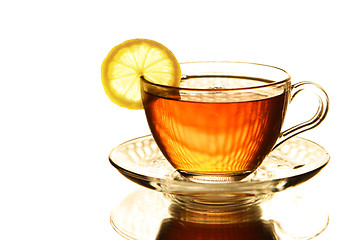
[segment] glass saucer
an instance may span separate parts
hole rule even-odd
[[[326,150],[318,144],[300,137],[294,137],[288,140],[272,151],[257,170],[247,177],[239,181],[226,183],[203,183],[190,181],[180,175],[167,161],[157,146],[152,136],[148,135],[121,144],[114,148],[109,155],[109,159],[112,165],[123,175],[132,181],[142,186],[161,192],[166,193],[179,202],[183,202],[188,205],[191,199],[197,198],[197,202],[205,201],[208,204],[214,201],[218,204],[219,202],[226,203],[234,201],[235,198],[246,203],[252,203],[260,199],[265,195],[280,191],[296,185],[308,180],[318,173],[328,162],[330,157]],[[259,195],[259,199],[253,197]],[[251,197],[250,201],[247,197]]]

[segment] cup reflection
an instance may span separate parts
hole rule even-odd
[[[277,239],[273,231],[273,227],[271,223],[265,222],[260,220],[256,221],[240,223],[224,224],[196,223],[179,220],[170,218],[163,221],[158,234],[155,240],[176,240],[185,239],[208,240],[210,239],[215,240],[262,240],[273,240]]]
[[[273,240],[278,239],[275,233],[273,224],[269,221],[261,219],[261,209],[258,205],[241,209],[237,212],[223,213],[215,213],[217,214],[195,212],[184,209],[177,205],[174,204],[169,207],[171,218],[167,218],[162,221],[156,240],[176,240],[180,239],[213,240]]]

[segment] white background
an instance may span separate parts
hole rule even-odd
[[[137,186],[124,178],[108,163],[107,156],[110,150],[120,143],[149,133],[143,112],[123,109],[112,103],[103,92],[100,75],[100,65],[112,47],[130,38],[149,38],[162,43],[172,50],[180,62],[198,60],[229,60],[255,62],[273,65],[286,69],[293,78],[293,82],[313,81],[323,86],[329,94],[331,106],[327,119],[318,128],[301,135],[324,146],[331,155],[331,163],[313,179],[299,187],[299,192],[319,202],[330,214],[330,227],[318,239],[354,239],[358,229],[358,189],[360,162],[358,152],[359,147],[358,106],[360,38],[358,33],[360,18],[356,1],[195,1],[119,1],[103,0],[21,1],[3,1],[0,5],[0,195],[0,239],[121,239],[109,225],[109,215],[112,208]],[[300,116],[307,115],[307,106],[288,112]]]

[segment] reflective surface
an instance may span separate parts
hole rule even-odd
[[[111,223],[113,227],[120,235],[126,239],[137,240],[192,239],[205,240],[209,239],[218,240],[253,240],[257,239],[268,240],[276,240],[297,239],[302,240],[314,238],[325,230],[328,225],[329,219],[328,214],[316,205],[302,198],[293,195],[286,192],[277,194],[275,197],[262,203],[249,206],[239,209],[235,212],[227,213],[215,213],[209,212],[205,214],[185,209],[169,200],[166,196],[160,193],[143,188],[128,195],[111,213]]]

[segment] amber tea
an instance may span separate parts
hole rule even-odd
[[[200,91],[191,95],[184,95],[180,92],[172,92],[172,96],[157,96],[145,91],[143,97],[144,106],[149,125],[154,138],[162,152],[175,168],[184,173],[191,174],[227,174],[231,175],[240,173],[247,174],[257,167],[273,147],[280,133],[286,108],[286,92],[281,92],[275,96],[269,96],[265,94],[247,93],[217,92],[215,87],[214,91],[205,94]],[[264,80],[238,78],[210,77],[186,79],[186,81],[201,82],[197,85],[206,85],[205,82],[221,82],[236,81],[242,85],[262,85]]]

